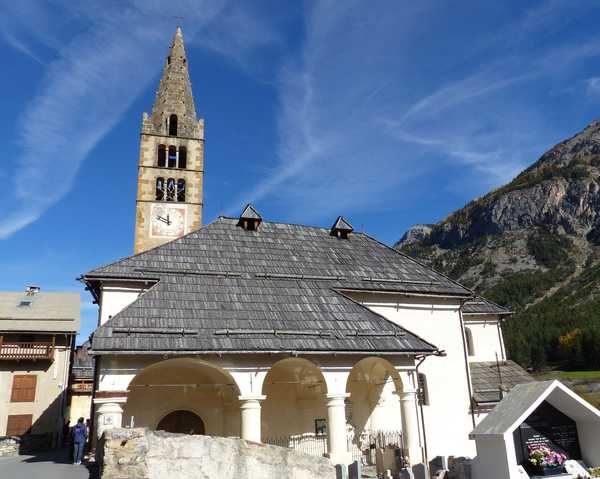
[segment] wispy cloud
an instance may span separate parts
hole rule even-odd
[[[452,9],[427,1],[401,9],[392,1],[375,2],[366,14],[359,1],[327,1],[315,2],[306,14],[305,42],[300,56],[286,65],[280,78],[281,103],[278,119],[280,141],[276,163],[261,183],[230,205],[229,212],[236,211],[242,201],[276,200],[289,216],[312,222],[350,209],[354,212],[379,207],[391,198],[401,202],[401,193],[425,174],[435,176],[442,167],[465,185],[461,193],[467,197],[480,194],[511,179],[559,137],[545,119],[544,90],[572,82],[584,60],[600,55],[600,39],[597,35],[548,37],[564,28],[564,23],[595,7],[590,1],[574,6],[570,3],[551,0],[513,12],[499,5],[478,11],[482,26],[465,23],[474,5]],[[446,180],[447,188],[455,188],[454,180]],[[593,80],[587,83],[588,92],[596,86]]]
[[[69,2],[59,3],[58,12],[45,12],[46,18],[38,11],[35,24],[52,25],[54,15],[60,16],[67,12],[76,17],[81,34],[57,43],[49,32],[39,41],[55,49],[57,58],[50,61],[40,86],[39,94],[32,99],[20,118],[18,132],[22,155],[14,166],[15,193],[13,213],[0,219],[0,239],[5,238],[34,221],[70,190],[81,163],[102,138],[113,128],[135,99],[153,82],[163,59],[171,32],[164,29],[164,16],[185,11],[184,29],[186,37],[199,46],[215,48],[209,40],[216,36],[221,40],[219,53],[239,61],[245,53],[274,39],[267,28],[259,29],[250,12],[229,6],[226,1],[177,1],[133,2],[128,6],[110,2],[100,9],[92,5],[80,5],[74,12]],[[21,41],[23,37],[36,38],[33,32],[23,32],[27,24],[23,16],[29,15],[31,8],[21,8],[8,12],[13,18],[2,17],[3,38],[12,46],[44,65],[33,47]],[[11,28],[9,22],[19,26],[18,32]],[[223,28],[222,18],[229,28]]]

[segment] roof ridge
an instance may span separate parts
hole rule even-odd
[[[474,298],[476,296],[475,292],[469,288],[454,280],[448,276],[438,271],[434,267],[430,266],[424,264],[412,257],[384,243],[364,232],[362,234],[369,239],[381,245],[399,255],[411,261],[428,270],[432,271],[436,274],[446,279],[452,283],[469,292]]]

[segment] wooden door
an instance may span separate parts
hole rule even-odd
[[[201,418],[192,412],[183,410],[179,410],[171,413],[164,417],[159,423],[156,429],[167,432],[203,435],[205,434],[205,427]]]

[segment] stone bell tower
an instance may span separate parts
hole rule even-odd
[[[136,254],[175,239],[201,227],[203,200],[204,140],[204,120],[197,118],[188,70],[188,65],[181,28],[177,27],[165,64],[151,114],[144,113],[141,133],[136,208],[135,240],[134,249]]]

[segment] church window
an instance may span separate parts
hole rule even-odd
[[[167,59],[167,63],[170,64],[171,62],[171,56],[168,56]]]
[[[179,155],[178,168],[185,169],[187,165],[187,151],[186,147],[182,146],[180,147],[179,148]]]
[[[427,381],[426,375],[423,373],[418,373],[418,398],[421,405],[429,405],[429,397]]]
[[[173,114],[169,116],[169,136],[177,136],[178,123],[177,119],[177,115]]]
[[[180,178],[177,182],[177,201],[180,202],[185,202],[185,180]]]
[[[176,186],[175,181],[172,177],[167,180],[166,187],[166,200],[169,201],[175,201]]]
[[[473,337],[472,332],[469,327],[465,327],[465,332],[467,347],[467,351],[469,356],[475,356],[475,351]]]
[[[155,199],[159,201],[160,201],[164,200],[165,194],[165,182],[164,178],[160,177],[156,179],[156,184]]]
[[[168,167],[170,168],[174,168],[176,167],[177,159],[177,154],[176,147],[174,146],[169,146],[168,153]]]
[[[158,147],[158,151],[157,166],[160,167],[165,167],[166,165],[166,149],[165,145],[159,145]]]

